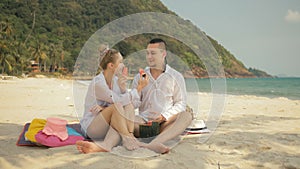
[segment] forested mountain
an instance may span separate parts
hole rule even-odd
[[[34,61],[38,67],[38,71],[50,72],[59,71],[63,73],[72,72],[76,60],[83,45],[93,33],[108,23],[118,18],[131,14],[142,12],[160,12],[177,15],[169,10],[158,0],[153,0],[149,1],[145,0],[1,0],[0,7],[0,74],[18,75],[32,71],[33,67],[30,67]],[[247,68],[215,40],[209,37],[209,39],[215,48],[221,58],[225,71],[227,77],[255,77],[268,74],[255,74]],[[180,55],[185,62],[192,68],[192,73],[197,77],[207,77],[206,70],[201,60],[195,60],[195,54],[186,46],[180,42],[168,37],[164,37],[167,42],[172,42],[172,52]],[[155,35],[138,35],[125,40],[114,46],[126,55],[144,48],[147,41]]]

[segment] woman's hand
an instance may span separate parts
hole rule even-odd
[[[104,108],[104,107],[98,105],[94,105],[90,110],[91,113],[95,115],[96,115],[101,112]]]
[[[121,91],[121,93],[125,93],[127,89],[127,85],[126,81],[127,83],[128,70],[126,66],[122,63],[121,62],[116,70],[116,73],[115,71],[117,78],[118,76],[118,85]]]
[[[125,93],[127,89],[127,76],[123,75],[119,75],[121,76],[118,76],[118,84],[121,91],[121,93]]]

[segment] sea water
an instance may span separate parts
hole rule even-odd
[[[279,97],[283,97],[295,100],[300,100],[300,78],[235,78],[229,78],[227,79],[219,79],[219,81],[222,81],[221,85],[217,85],[216,88],[225,88],[225,94],[234,95],[253,95],[267,97],[272,98]],[[186,86],[188,92],[202,92],[209,93],[213,92],[212,88],[214,87],[212,81],[215,79],[186,79]]]
[[[212,93],[216,91],[220,91],[224,94],[235,95],[253,95],[267,97],[271,98],[280,97],[284,97],[295,100],[300,100],[300,78],[238,78],[216,79],[203,79],[197,78],[199,79],[185,79],[187,91],[192,93],[195,92]],[[87,86],[91,81],[79,81]],[[215,81],[219,81],[219,83],[215,83]],[[128,82],[131,83],[133,82]]]

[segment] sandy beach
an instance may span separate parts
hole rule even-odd
[[[200,136],[187,136],[167,154],[146,158],[128,158],[109,153],[81,154],[78,152],[75,146],[67,146],[56,148],[52,148],[16,146],[16,143],[25,123],[30,122],[35,118],[59,117],[67,120],[71,123],[78,122],[73,96],[73,89],[72,80],[66,80],[51,78],[28,78],[25,79],[0,80],[0,168],[6,169],[13,168],[89,168],[121,168],[126,169],[139,168],[143,169],[148,168],[155,168],[172,169],[176,168],[188,169],[199,169],[203,168],[212,169],[233,169],[238,168],[247,169],[251,168],[274,169],[291,169],[300,168],[300,100],[290,100],[286,98],[269,98],[253,96],[239,96],[227,95],[224,110],[217,129],[209,139],[203,143],[198,142]],[[201,105],[207,112],[210,108],[211,94],[204,93],[200,95],[202,101]]]

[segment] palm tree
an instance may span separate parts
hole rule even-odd
[[[51,43],[50,45],[49,52],[49,58],[51,67],[50,72],[53,72],[54,70],[55,65],[57,65],[58,55],[57,49],[55,45],[56,44]]]
[[[48,57],[44,51],[42,51],[41,54],[41,62],[43,66],[43,69],[46,73],[47,69],[47,65]]]
[[[14,48],[10,50],[15,59],[16,65],[14,68],[16,70],[16,74],[23,74],[23,73],[27,68],[30,62],[29,63],[30,59],[29,60],[27,56],[29,55],[28,52],[28,51],[23,44],[19,41],[14,43]]]
[[[64,58],[64,52],[62,43],[58,43],[60,44],[56,45],[56,47],[58,51],[59,58],[58,59],[58,64],[60,68],[63,68],[64,64],[63,66]]]
[[[31,29],[24,42],[24,46],[25,45],[32,33],[34,29],[35,25],[35,9],[33,12],[33,21]]]
[[[6,44],[2,42],[1,44],[0,42],[0,62],[1,70],[2,70],[1,72],[2,74],[11,72],[12,70],[12,60],[13,60],[11,56],[8,51],[9,51],[9,50]],[[7,71],[9,72],[6,72]]]
[[[29,50],[31,51],[31,55],[34,60],[39,64],[39,69],[41,72],[41,67],[42,63],[45,63],[46,62],[48,57],[47,56],[45,50],[46,52],[46,48],[44,44],[39,42],[39,40],[36,40],[34,45],[31,46]]]
[[[50,63],[52,66],[53,70],[50,71],[54,71],[54,68],[58,66],[60,68],[62,68],[64,66],[63,63],[65,56],[65,55],[62,44],[61,43],[59,44],[55,44],[51,43],[48,52],[49,50],[49,56],[48,54],[50,62]]]
[[[0,38],[3,39],[7,40],[8,39],[12,36],[13,32],[12,26],[11,25],[8,21],[8,20],[5,22],[1,22],[0,25],[1,36]]]
[[[11,37],[13,32],[11,25],[10,25],[7,20],[6,22],[1,22],[0,25],[0,34],[1,32],[0,41],[0,63],[2,75],[4,72],[9,73],[12,71],[12,63],[14,59],[11,56],[9,52],[10,52],[9,50],[13,41],[12,41]],[[6,72],[7,70],[9,72]]]

